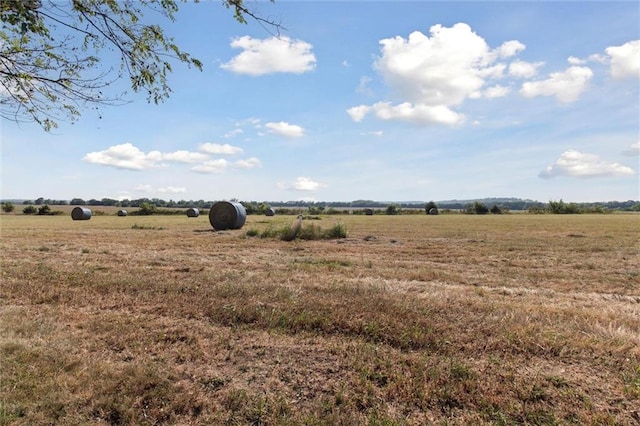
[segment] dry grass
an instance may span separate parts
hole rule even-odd
[[[246,229],[278,228],[292,217],[249,217],[244,230],[213,232],[206,218],[97,216],[88,221],[73,221],[68,217],[1,216],[0,256],[2,269],[0,328],[0,424],[251,424],[292,425],[367,424],[376,425],[465,424],[637,424],[640,420],[640,256],[638,215],[514,216],[340,216],[348,232],[347,239],[285,242],[277,239],[246,237]],[[335,219],[325,216],[320,226],[329,228]]]

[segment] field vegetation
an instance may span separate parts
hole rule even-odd
[[[319,215],[312,229],[341,229],[338,239],[260,238],[262,234],[292,226],[296,216],[248,216],[244,229],[214,232],[205,216],[115,216],[115,209],[82,221],[72,221],[68,214],[55,216],[2,214],[0,248],[2,275],[0,315],[0,425],[89,424],[297,425],[552,424],[631,425],[640,423],[640,214],[579,215]],[[304,218],[302,229],[312,223]]]

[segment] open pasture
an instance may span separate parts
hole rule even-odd
[[[349,234],[341,240],[287,242],[271,238],[247,237],[247,232],[294,221],[293,216],[249,216],[242,230],[213,232],[206,216],[95,216],[86,221],[74,221],[68,216],[1,215],[0,247],[2,274],[0,317],[0,424],[214,424],[321,425],[344,424],[397,425],[444,424],[639,424],[640,414],[640,215],[627,214],[589,215],[324,216],[313,224],[325,228],[341,221]]]

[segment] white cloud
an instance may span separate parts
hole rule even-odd
[[[515,40],[505,42],[494,50],[465,23],[459,23],[449,28],[439,25],[431,26],[429,36],[417,31],[411,33],[406,39],[399,36],[380,40],[381,55],[375,62],[374,66],[399,102],[379,102],[371,106],[363,105],[352,107],[347,110],[353,121],[361,121],[368,112],[374,111],[378,118],[388,120],[400,120],[424,125],[429,124],[441,124],[452,125],[462,123],[464,116],[452,109],[470,98],[504,96],[509,90],[495,85],[483,92],[483,89],[489,80],[504,78],[507,65],[497,61],[501,58],[510,58],[526,48],[523,44]]]
[[[314,181],[308,177],[299,177],[291,184],[280,182],[276,185],[282,189],[289,189],[298,191],[309,192],[314,192],[326,186],[326,185]]]
[[[316,57],[312,52],[312,44],[297,40],[292,41],[289,37],[273,37],[266,39],[255,39],[249,36],[244,36],[231,41],[231,47],[243,49],[243,52],[233,58],[229,62],[222,64],[221,68],[237,73],[255,76],[273,73],[303,73],[315,69]]]
[[[163,154],[158,151],[152,151],[146,154],[130,143],[126,143],[110,147],[103,151],[91,152],[84,156],[83,160],[90,163],[103,165],[120,169],[134,170],[138,171],[158,166],[158,163],[162,160]]]
[[[231,138],[241,134],[245,131],[241,130],[243,129],[237,128],[233,130],[226,133],[223,137],[226,138]]]
[[[569,103],[575,101],[586,88],[587,84],[592,77],[593,73],[590,68],[586,67],[571,66],[562,72],[551,73],[548,79],[532,82],[523,83],[520,93],[524,96],[528,98],[539,96],[555,96],[557,100],[563,103]]]
[[[569,64],[574,65],[582,65],[586,63],[587,61],[583,59],[578,58],[573,56],[570,56],[568,59]]]
[[[521,78],[530,78],[536,75],[540,67],[544,65],[544,62],[528,62],[517,60],[510,63],[508,71],[509,75],[514,77]]]
[[[597,155],[572,150],[568,150],[562,154],[556,162],[550,165],[540,173],[540,177],[545,178],[550,178],[563,176],[582,178],[621,176],[631,175],[635,174],[634,170],[621,164],[602,161]]]
[[[353,107],[347,109],[347,112],[351,118],[354,122],[360,122],[366,115],[371,109],[371,107],[366,105],[362,105]]]
[[[213,160],[210,160],[203,163],[203,164],[192,167],[191,170],[195,172],[205,174],[209,174],[222,173],[228,168],[229,164],[228,160],[222,159],[217,159]]]
[[[208,159],[208,155],[200,153],[181,150],[170,153],[162,153],[162,160],[177,162],[182,163],[194,163],[206,160]]]
[[[293,185],[294,190],[314,192],[321,188],[326,186],[322,184],[314,181],[307,177],[298,177]]]
[[[233,166],[237,168],[247,169],[259,167],[262,165],[259,159],[255,157],[253,157],[243,160],[239,160],[233,163]]]
[[[484,90],[482,95],[486,98],[494,98],[503,97],[507,95],[510,91],[510,88],[508,87],[503,86],[499,85],[495,85]]]
[[[272,133],[278,134],[278,135],[291,138],[300,137],[304,135],[304,129],[300,126],[287,123],[282,121],[280,122],[269,122],[264,125]]]
[[[628,150],[623,151],[623,154],[627,156],[640,156],[640,141],[638,141],[630,146]]]
[[[620,46],[613,46],[605,49],[606,54],[610,56],[610,71],[613,78],[620,79],[629,77],[634,78],[640,78],[640,40],[633,40],[635,41],[630,41]]]
[[[165,187],[161,187],[157,188],[157,192],[164,194],[175,194],[186,193],[186,188],[182,187],[178,187],[169,186]]]
[[[238,154],[243,152],[242,148],[241,148],[227,144],[208,143],[204,143],[199,146],[199,151],[209,154],[220,155],[231,155]]]
[[[450,28],[435,25],[430,28],[431,38],[418,31],[411,33],[407,39],[398,36],[380,41],[382,55],[375,64],[389,86],[403,98],[412,102],[430,105],[459,105],[469,94],[481,89],[484,80],[478,76],[478,71],[486,65],[490,52],[489,48],[484,39],[475,34],[467,24],[459,23]]]
[[[378,118],[384,120],[397,120],[409,122],[416,124],[443,124],[452,125],[459,124],[464,120],[464,116],[455,112],[446,106],[442,105],[435,105],[433,106],[421,104],[414,105],[407,102],[394,106],[387,102],[378,102],[371,107]]]
[[[527,47],[520,42],[516,40],[511,40],[513,41],[508,41],[503,43],[500,47],[496,49],[496,53],[497,53],[499,57],[506,58],[514,56],[525,49]]]

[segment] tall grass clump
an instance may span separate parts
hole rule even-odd
[[[345,225],[341,223],[337,223],[330,228],[324,229],[318,225],[310,224],[303,226],[299,228],[295,225],[286,224],[281,227],[267,227],[261,232],[255,229],[251,229],[246,232],[246,236],[251,237],[270,238],[279,239],[283,241],[292,241],[296,239],[307,240],[320,240],[341,239],[347,237],[347,230]]]

